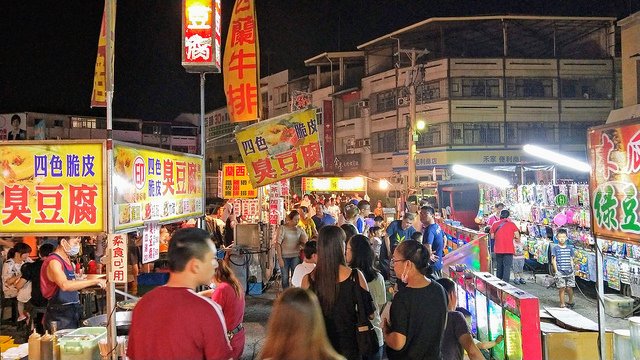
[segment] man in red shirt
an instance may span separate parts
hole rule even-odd
[[[491,237],[495,239],[494,248],[497,268],[496,275],[499,278],[508,283],[510,279],[513,257],[515,251],[514,246],[514,239],[518,239],[520,236],[519,228],[509,219],[510,213],[507,209],[500,212],[500,220],[496,222],[491,226],[490,233]]]
[[[142,297],[134,309],[130,328],[127,355],[131,360],[214,359],[231,359],[232,349],[228,339],[224,318],[220,307],[209,299],[198,295],[193,290],[198,286],[210,283],[217,265],[215,246],[206,231],[196,228],[184,228],[175,232],[169,245],[168,256],[170,275],[168,283],[151,291]]]

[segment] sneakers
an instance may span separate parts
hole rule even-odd
[[[526,281],[522,278],[520,278],[519,281],[520,284],[526,284]]]
[[[515,279],[513,280],[513,284],[517,285],[520,284],[526,284],[526,281],[522,278],[518,279]]]

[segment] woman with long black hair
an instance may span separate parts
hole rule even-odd
[[[361,356],[358,349],[356,333],[357,329],[356,292],[365,299],[364,303],[370,308],[362,309],[368,317],[375,311],[368,289],[367,283],[362,273],[356,269],[351,269],[346,265],[344,248],[346,239],[345,231],[336,226],[325,226],[320,230],[318,238],[318,255],[317,264],[314,270],[302,279],[302,288],[309,288],[318,295],[330,342],[337,352],[349,359],[360,360]]]

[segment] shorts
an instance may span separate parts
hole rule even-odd
[[[513,261],[512,265],[512,269],[514,273],[522,273],[524,268],[525,260],[524,258],[514,258]]]
[[[572,273],[568,275],[558,274],[555,277],[556,283],[556,287],[560,289],[563,288],[571,287],[572,288],[576,286],[575,277],[575,275],[576,274]]]

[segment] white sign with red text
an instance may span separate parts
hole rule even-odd
[[[128,248],[126,235],[120,234],[109,234],[108,239],[108,244],[110,256],[110,268],[108,276],[108,281],[114,283],[127,283],[127,262],[128,258],[127,251]]]
[[[160,235],[160,225],[156,222],[149,222],[145,223],[145,227],[143,231],[142,248],[142,263],[148,263],[157,260],[159,257]]]

